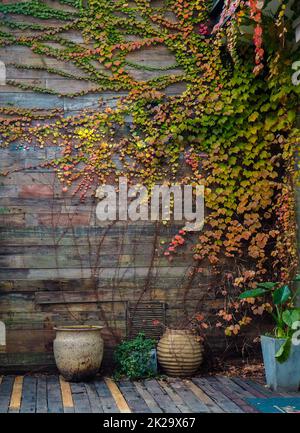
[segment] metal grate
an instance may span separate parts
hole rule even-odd
[[[126,333],[128,338],[134,338],[139,332],[144,332],[145,336],[149,338],[158,338],[162,335],[163,331],[163,326],[155,326],[152,322],[156,320],[165,325],[166,319],[166,304],[161,302],[139,302],[141,303],[127,302],[126,319]]]

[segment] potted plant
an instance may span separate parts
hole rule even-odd
[[[204,322],[204,316],[198,312],[190,319],[184,320],[173,328],[166,327],[165,331],[158,344],[157,349],[158,361],[165,372],[170,376],[184,377],[191,376],[197,372],[203,360],[203,340],[202,331],[209,326]]]
[[[290,285],[269,282],[259,283],[256,289],[246,291],[239,296],[240,299],[255,298],[267,295],[271,298],[272,303],[270,312],[275,322],[275,326],[272,334],[261,336],[261,342],[267,385],[274,390],[281,389],[289,391],[298,391],[300,386],[300,337],[298,329],[300,328],[300,308],[296,308],[296,304],[297,292],[291,290]]]
[[[140,332],[134,339],[129,340],[125,340],[117,346],[114,356],[116,364],[116,372],[114,376],[118,380],[120,377],[125,376],[132,380],[154,377],[157,373],[157,365],[156,348],[155,350],[156,342],[154,339],[146,338],[144,333]]]
[[[77,382],[91,379],[92,377],[96,375],[100,368],[103,356],[103,340],[101,336],[102,326],[83,325],[81,326],[63,326],[55,327],[56,333],[56,337],[53,344],[54,354],[57,367],[63,377],[67,380]]]

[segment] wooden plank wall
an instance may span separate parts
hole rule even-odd
[[[161,301],[167,303],[167,320],[171,321],[182,314],[184,308],[190,312],[198,311],[213,312],[222,306],[223,300],[216,298],[215,291],[208,290],[219,283],[211,276],[209,268],[190,282],[188,277],[192,260],[192,252],[189,247],[181,251],[171,263],[162,255],[166,244],[178,230],[177,226],[168,227],[147,223],[115,223],[110,226],[97,222],[95,216],[95,203],[90,199],[80,206],[76,198],[62,196],[60,187],[52,171],[29,168],[60,151],[54,147],[36,150],[18,150],[16,144],[7,149],[0,148],[0,170],[24,169],[1,179],[0,190],[0,214],[1,236],[0,267],[0,319],[6,324],[7,332],[6,353],[0,353],[0,367],[14,369],[31,369],[53,366],[52,344],[55,325],[83,323],[105,325],[105,360],[110,359],[112,348],[125,333],[126,302],[131,301]],[[121,94],[111,92],[81,96],[74,99],[25,91],[13,86],[0,86],[0,106],[50,109],[55,107],[63,109],[66,115],[77,113],[84,108],[97,108],[100,96],[106,105],[114,107]],[[62,92],[75,92],[87,88],[88,82],[67,79],[39,70],[22,70],[7,65],[7,78],[44,87],[50,87]],[[57,67],[69,72],[78,72],[75,66],[64,64],[51,57],[35,55],[28,47],[12,46],[0,48],[0,60],[8,64],[13,63]],[[130,55],[130,61],[156,66],[175,65],[174,56],[164,47],[144,49]],[[225,343],[223,332],[212,331],[210,345],[223,351]],[[134,70],[136,79],[145,80],[160,73],[140,70]],[[179,94],[186,87],[183,83],[166,89],[167,94]],[[79,34],[69,33],[69,39],[83,43]],[[29,17],[15,17],[10,18],[27,22]],[[54,20],[47,20],[54,28],[58,23]],[[68,9],[64,4],[55,6]],[[181,73],[179,69],[169,73]]]

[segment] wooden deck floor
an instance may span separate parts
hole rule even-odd
[[[93,381],[88,383],[67,383],[60,377],[56,375],[38,375],[16,376],[0,376],[0,413],[67,413],[71,412],[80,413],[183,413],[216,413],[225,412],[234,413],[257,412],[246,402],[247,398],[256,397],[265,398],[269,396],[289,396],[285,394],[273,393],[261,385],[253,381],[238,378],[216,377],[197,377],[190,380],[173,379],[149,380],[132,382],[125,380],[116,383],[111,378],[97,378]]]

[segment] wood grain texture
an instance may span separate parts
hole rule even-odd
[[[176,378],[140,381],[131,381],[123,379],[116,383],[110,378],[97,378],[89,383],[67,383],[67,388],[57,375],[32,374],[25,376],[4,376],[0,388],[0,413],[63,413],[125,413],[129,410],[133,413],[155,413],[159,414],[168,413],[181,414],[209,412],[214,413],[257,413],[245,400],[255,396],[255,391],[250,392],[249,380],[245,379],[219,376],[215,377],[195,377],[191,380]],[[279,396],[271,391],[267,394],[270,398]],[[286,393],[286,397],[296,397],[295,393]]]
[[[170,384],[172,388],[176,391],[176,393],[180,395],[182,399],[189,408],[190,412],[197,413],[209,413],[210,411],[206,403],[199,399],[195,395],[182,381],[170,380]]]
[[[194,393],[196,397],[206,405],[210,412],[215,413],[222,413],[225,411],[215,403],[202,389],[190,380],[185,380],[184,382],[189,389]]]
[[[9,411],[12,412],[19,412],[21,404],[23,385],[24,376],[16,376],[14,381],[12,393],[9,406]]]
[[[119,413],[120,411],[107,385],[104,381],[96,379],[93,383],[94,383],[96,391],[99,397],[104,413]]]
[[[162,413],[163,411],[151,394],[146,388],[142,382],[135,382],[137,381],[133,382],[135,387],[137,391],[141,396],[144,400],[152,413]]]
[[[47,380],[45,376],[39,376],[37,379],[37,394],[36,409],[36,413],[47,413],[48,411],[47,390]]]
[[[157,381],[153,379],[149,379],[151,380],[146,380],[145,379],[144,384],[148,392],[152,395],[156,402],[162,410],[163,412],[170,413],[176,413],[181,410],[179,410],[176,403],[172,400],[165,390],[161,387]]]
[[[69,409],[73,409],[74,408],[74,404],[71,389],[70,384],[64,380],[62,376],[60,376],[59,379],[61,391],[62,400],[64,411],[65,412],[69,412]]]
[[[7,413],[8,411],[11,397],[14,381],[14,376],[4,376],[0,385],[0,413]]]
[[[151,413],[151,411],[149,407],[141,395],[136,389],[134,385],[131,381],[127,380],[121,380],[117,382],[117,385],[122,393],[131,411],[135,413]]]
[[[32,376],[26,376],[24,377],[22,398],[20,410],[21,413],[34,413],[36,412],[36,408],[37,386],[37,378]]]
[[[233,413],[244,413],[244,411],[229,398],[225,395],[223,393],[221,389],[217,387],[214,387],[212,382],[211,382],[210,378],[193,378],[192,381],[198,386],[206,393],[208,394],[211,399],[215,401],[216,404],[224,410],[224,412]]]
[[[47,396],[48,412],[51,413],[63,413],[63,407],[61,394],[58,376],[54,375],[49,375],[51,376],[47,376]]]
[[[131,413],[131,410],[126,401],[123,395],[117,385],[116,382],[109,378],[105,378],[105,382],[111,393],[120,412],[121,413]]]
[[[190,409],[186,404],[182,397],[176,393],[174,389],[170,386],[168,382],[164,380],[158,380],[158,382],[163,389],[168,395],[171,399],[176,405],[180,412],[185,413],[190,413]]]
[[[72,391],[72,398],[74,402],[74,412],[77,413],[91,413],[91,407],[86,388],[84,383],[72,383],[71,382],[70,387]]]
[[[93,413],[104,413],[103,408],[96,390],[95,384],[91,383],[86,383],[85,386],[88,397],[90,404],[92,414]]]

